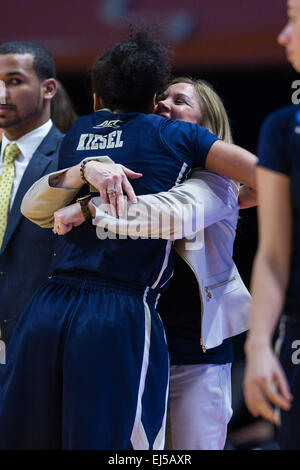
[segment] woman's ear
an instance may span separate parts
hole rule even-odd
[[[93,105],[94,111],[97,111],[104,108],[104,106],[102,98],[97,96],[94,92],[93,95]]]

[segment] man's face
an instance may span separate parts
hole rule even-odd
[[[287,5],[288,21],[286,25],[279,35],[278,40],[279,44],[286,48],[287,60],[292,64],[296,71],[300,72],[300,0],[288,0]]]
[[[30,54],[8,54],[6,55],[0,55],[0,78],[2,86],[5,85],[5,99],[2,98],[0,102],[0,128],[7,129],[25,127],[29,128],[39,120],[42,114],[44,105],[43,100],[43,87],[32,67],[34,57]]]

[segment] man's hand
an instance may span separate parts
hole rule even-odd
[[[76,203],[60,209],[54,213],[54,222],[53,233],[60,235],[64,235],[70,231],[74,226],[78,226],[82,224],[85,220],[79,203]]]
[[[254,417],[260,416],[274,423],[278,424],[278,418],[272,406],[272,404],[285,410],[289,410],[291,406],[292,396],[289,390],[289,386],[284,372],[277,358],[269,345],[262,348],[254,346],[252,347],[246,344],[247,364],[243,386],[245,399],[248,408]]]
[[[97,189],[100,193],[102,204],[110,205],[112,215],[118,216],[123,214],[124,210],[124,201],[123,190],[132,203],[136,203],[137,199],[131,184],[129,183],[128,178],[135,179],[142,177],[142,173],[137,173],[119,164],[108,164],[92,160],[87,162],[84,169],[84,175],[87,181]]]

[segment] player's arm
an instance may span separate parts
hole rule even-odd
[[[279,363],[272,350],[272,337],[282,309],[289,276],[291,249],[292,219],[290,192],[290,180],[288,176],[274,171],[258,168],[257,173],[259,201],[258,213],[259,217],[259,246],[254,265],[251,290],[253,296],[250,317],[250,329],[247,339],[245,349],[247,357],[247,366],[244,384],[245,399],[248,407],[254,416],[260,415],[269,420],[275,422],[275,414],[271,404],[287,409],[289,408],[291,399],[285,375]]]
[[[66,173],[67,169],[52,173],[41,178],[32,185],[26,193],[21,204],[21,211],[23,215],[36,224],[43,228],[48,228],[53,227],[53,215],[55,211],[69,204],[74,199],[80,188],[76,188],[76,186],[72,189],[71,187],[67,189],[59,186],[60,177]]]
[[[250,187],[256,189],[256,175],[255,168],[256,170],[257,157],[248,151],[236,145],[227,143],[226,143],[218,139],[211,147],[206,157],[205,168],[209,170],[221,174]]]
[[[58,171],[45,176],[32,185],[25,195],[22,202],[21,211],[23,215],[33,222],[44,228],[54,227],[54,212],[59,210],[70,203],[85,183],[82,179],[80,169],[81,163],[71,168]],[[94,160],[86,163],[84,169],[84,175],[86,179],[95,189],[99,191],[104,201],[110,204],[120,212],[122,211],[123,198],[121,198],[124,191],[132,202],[136,202],[136,197],[131,184],[129,183],[128,178],[136,179],[143,175],[135,172],[121,165],[110,164]],[[116,191],[108,195],[107,190],[111,188]]]
[[[252,188],[256,189],[256,179],[255,168],[257,161],[257,157],[248,151],[236,145],[227,143],[221,140],[204,128],[195,124],[188,123],[180,121],[173,121],[166,119],[161,122],[160,136],[162,144],[168,150],[170,154],[180,155],[184,160],[187,154],[193,155],[192,167],[201,167],[227,177],[233,180],[246,185]]]
[[[56,187],[67,189],[76,188],[80,188],[84,185],[83,174],[85,179],[90,185],[93,191],[100,193],[101,199],[105,204],[112,204],[117,214],[123,210],[122,204],[123,202],[121,196],[125,193],[134,204],[136,201],[136,197],[133,188],[128,179],[136,179],[142,177],[142,173],[137,173],[122,165],[115,163],[107,157],[94,157],[93,159],[89,159],[82,169],[82,164],[77,165],[60,174],[56,182]],[[115,192],[110,192],[112,190]]]

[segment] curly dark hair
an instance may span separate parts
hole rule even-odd
[[[91,69],[91,77],[93,92],[102,99],[105,106],[113,110],[119,107],[122,111],[131,112],[146,112],[155,93],[163,90],[166,86],[170,77],[170,65],[168,57],[168,49],[158,42],[151,39],[148,32],[144,31],[139,31],[127,42],[123,42],[119,43],[106,53],[95,61]]]
[[[54,60],[51,54],[43,45],[28,41],[10,41],[12,42],[7,42],[0,45],[0,55],[15,54],[31,54],[33,57],[33,62],[32,66],[37,76],[40,81],[50,78],[56,78],[56,71],[55,67]]]

